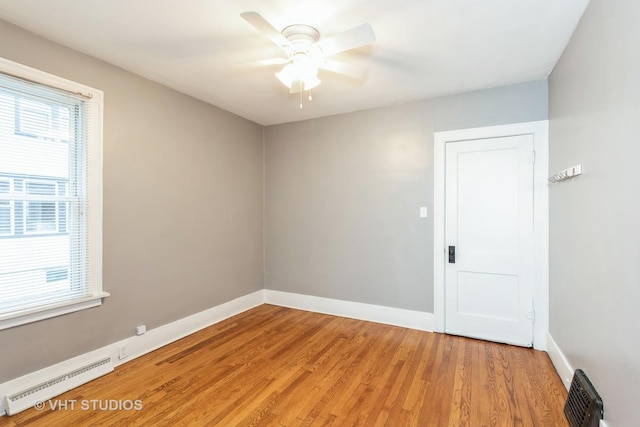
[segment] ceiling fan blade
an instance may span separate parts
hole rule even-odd
[[[259,67],[277,65],[283,65],[289,62],[289,58],[273,58],[269,59],[254,61],[235,64],[227,65],[225,67],[232,70],[239,70]]]
[[[290,42],[275,28],[258,13],[254,11],[240,13],[240,16],[247,22],[267,37],[284,50],[290,45]]]
[[[365,76],[367,70],[365,68],[357,66],[340,61],[328,59],[325,59],[323,63],[319,68],[325,70],[340,74],[356,79],[363,79]]]
[[[370,24],[366,23],[339,34],[320,41],[316,44],[321,48],[324,55],[329,56],[341,52],[372,44],[375,40],[375,34]]]

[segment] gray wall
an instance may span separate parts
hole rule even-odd
[[[263,288],[262,203],[263,172],[262,127],[216,108],[89,57],[44,40],[0,20],[0,56],[103,90],[105,94],[104,134],[104,289],[112,294],[101,307],[0,331],[0,382],[8,380],[133,335],[136,324],[143,323],[152,328],[184,317]]]
[[[547,119],[547,81],[538,81],[391,107],[268,127],[265,132],[265,162],[266,178],[265,211],[266,284],[267,289],[429,312],[433,312],[433,132],[440,131]],[[419,206],[428,206],[428,219],[419,218]]]
[[[113,295],[100,307],[6,330],[0,332],[3,351],[0,357],[0,381],[5,381],[132,335],[136,323],[156,327],[263,288],[263,260],[268,272],[266,288],[429,312],[433,312],[433,220],[433,131],[437,131],[547,119],[547,84],[544,80],[338,116],[264,128],[265,167],[263,171],[263,128],[247,121],[102,62],[50,42],[0,21],[0,47],[1,56],[105,91],[104,180],[104,289]],[[430,213],[428,219],[418,219],[418,207],[427,205]]]
[[[552,173],[577,164],[583,164],[584,174],[574,180],[550,186],[550,332],[574,368],[584,369],[602,396],[605,404],[605,417],[612,426],[638,425],[640,410],[637,402],[640,379],[640,237],[640,179],[636,169],[640,155],[640,53],[638,45],[640,38],[640,3],[636,0],[592,0],[567,49],[550,77],[550,169]]]

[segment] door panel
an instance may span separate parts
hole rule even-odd
[[[445,264],[445,332],[525,346],[531,346],[533,332],[531,316],[533,297],[533,140],[531,135],[525,135],[446,143],[445,236],[446,246],[456,246],[456,262]]]
[[[517,276],[510,275],[484,274],[475,274],[467,272],[458,272],[457,291],[458,301],[457,312],[466,315],[510,321],[517,321],[518,309],[518,289]],[[492,295],[492,298],[484,298],[488,295]]]

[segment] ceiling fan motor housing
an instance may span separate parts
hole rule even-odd
[[[294,55],[298,53],[312,54],[312,47],[318,42],[320,35],[317,29],[308,25],[302,24],[294,24],[296,25],[291,25],[284,28],[281,33],[285,38],[291,42],[290,50],[290,55]]]

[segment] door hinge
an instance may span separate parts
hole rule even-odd
[[[533,150],[531,151],[525,153],[527,154],[523,154],[522,160],[523,164],[535,164],[535,151]]]
[[[533,324],[535,321],[535,310],[531,310],[526,312],[526,318],[532,322]]]

